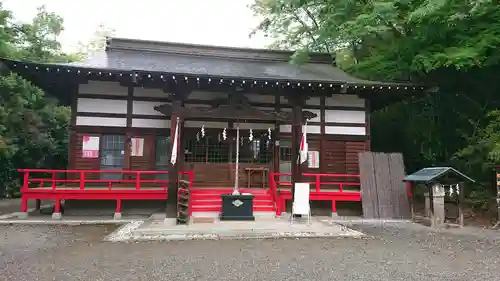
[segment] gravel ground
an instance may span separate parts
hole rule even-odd
[[[13,198],[15,199],[0,199],[0,215],[3,215],[21,211],[21,199],[17,198]],[[36,200],[29,200],[28,203],[28,208],[35,208],[36,204]],[[51,203],[51,201],[49,200],[42,200],[41,204],[43,205]]]
[[[443,232],[430,232],[424,227],[404,224],[403,227],[385,226],[353,225],[354,229],[360,230],[373,237],[367,238],[262,240],[196,241],[129,243],[101,242],[102,237],[114,230],[116,226],[0,226],[0,268],[4,268],[0,280],[89,280],[93,281],[104,280],[197,280],[316,280],[406,280],[500,280],[500,233],[475,229]]]

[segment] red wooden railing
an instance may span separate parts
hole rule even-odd
[[[321,185],[330,186],[338,186],[340,192],[344,192],[344,187],[348,186],[351,187],[361,187],[359,182],[360,178],[360,174],[322,174],[304,173],[302,177],[314,177],[314,181],[308,182],[307,180],[301,182],[307,182],[311,184],[314,184],[316,192],[321,192]],[[322,177],[329,178],[333,179],[333,181],[322,181]]]
[[[276,181],[276,175],[280,174],[279,173],[271,172],[269,174],[269,189],[274,202],[274,206],[276,211],[276,215],[281,215],[281,208],[282,210],[281,202],[278,191],[278,189]]]
[[[27,212],[27,199],[55,199],[55,212],[58,212],[60,208],[60,200],[67,199],[82,199],[117,200],[116,212],[119,213],[121,208],[121,200],[143,200],[166,199],[168,195],[167,193],[168,179],[145,179],[144,176],[161,175],[168,174],[168,171],[142,171],[120,170],[60,170],[38,169],[20,169],[19,172],[23,173],[23,184],[21,189],[22,199],[22,212]],[[181,171],[180,174],[188,177],[188,183],[187,188],[191,189],[193,185],[194,175],[193,171]],[[122,179],[100,179],[101,174],[118,174],[122,175]],[[38,177],[30,177],[35,174]]]
[[[85,190],[85,187],[89,184],[94,185],[105,184],[108,189],[103,189],[102,192],[113,191],[113,184],[125,184],[128,186],[134,186],[138,192],[144,184],[158,184],[163,186],[163,190],[167,191],[168,179],[145,179],[140,176],[147,175],[163,175],[168,174],[168,171],[141,171],[119,170],[58,170],[36,169],[19,169],[19,172],[23,173],[23,184],[21,192],[28,192],[35,188],[39,188],[38,192],[58,190],[57,186],[65,186],[61,184],[78,183],[79,190]],[[124,176],[122,179],[99,179],[101,174],[120,174]],[[51,176],[46,178],[44,177],[30,178],[30,176],[35,173],[49,175]],[[47,183],[51,183],[51,190],[44,188]],[[97,179],[91,178],[87,175],[97,175]],[[61,174],[65,175],[62,179],[57,177]],[[125,179],[125,177],[131,177],[131,175],[135,179]],[[189,172],[180,172],[184,174]]]
[[[343,192],[345,186],[354,187],[360,187],[359,178],[360,180],[360,174],[329,174],[303,173],[301,182],[312,184],[315,188],[315,192],[321,192],[321,186],[338,186],[339,191]],[[279,178],[286,176],[291,177],[291,173],[276,173],[272,172],[270,175],[270,185],[275,187],[290,186],[291,188],[291,181],[281,181]],[[323,177],[328,178],[333,178],[335,181],[325,181],[322,179]],[[311,176],[315,179],[310,180]],[[276,176],[278,179],[277,181]]]
[[[303,173],[301,182],[308,183],[314,186],[314,190],[311,191],[310,196],[310,200],[332,200],[332,212],[336,212],[335,201],[360,201],[360,174],[329,174]],[[289,189],[292,183],[289,181],[281,181],[280,177],[291,177],[291,173],[280,173],[272,172],[269,177],[270,187],[270,191],[276,203],[276,214],[279,216],[284,208],[284,204],[287,199],[291,199],[291,190],[283,190],[284,188]],[[329,190],[325,188],[325,186],[336,186],[338,190]],[[346,190],[347,187],[356,188],[356,190]],[[323,178],[329,178],[333,180],[326,180]]]

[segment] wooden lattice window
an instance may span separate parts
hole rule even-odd
[[[124,166],[124,159],[125,135],[102,135],[100,143],[101,143],[100,152],[100,170],[122,170]],[[121,179],[123,174],[114,173],[101,173],[101,179]]]
[[[267,136],[263,136],[260,138],[249,141],[248,138],[242,138],[239,143],[240,147],[240,154],[239,163],[249,163],[266,164],[272,161],[273,154],[272,141],[267,138]],[[232,155],[233,164],[236,160],[236,155]],[[233,144],[236,146],[236,143]]]
[[[226,142],[220,140],[216,137],[209,136],[199,137],[187,138],[185,144],[185,162],[212,163],[228,163],[229,155],[229,144]]]
[[[227,140],[221,139],[220,133],[216,132],[207,133],[205,136],[195,135],[194,134],[186,137],[184,145],[185,151],[185,162],[192,163],[192,162],[205,163],[236,163],[236,135],[235,130],[227,130]],[[272,141],[264,134],[255,133],[256,137],[251,141],[246,136],[241,138],[238,143],[240,155],[240,163],[255,163],[266,164],[272,161],[273,154]]]

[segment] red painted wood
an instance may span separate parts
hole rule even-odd
[[[361,201],[361,191],[344,191],[344,187],[360,187],[359,174],[328,174],[304,173],[303,176],[304,181],[314,186],[314,190],[310,192],[310,200],[324,200],[332,202],[332,212],[336,212],[336,201],[352,201],[357,202]],[[291,183],[289,182],[280,182],[280,177],[285,176],[290,176],[290,173],[270,173],[270,186],[271,194],[280,194],[275,196],[274,196],[277,207],[276,208],[276,215],[281,215],[281,211],[285,211],[286,200],[292,200]],[[339,191],[328,191],[320,187],[331,186],[337,187]],[[307,178],[314,178],[314,180],[309,182]],[[348,181],[338,180],[339,179],[348,179]],[[329,181],[324,178],[333,179]]]
[[[167,171],[140,171],[118,170],[56,170],[34,169],[19,169],[23,173],[22,200],[22,212],[27,211],[27,200],[34,199],[51,199],[56,201],[66,199],[95,200],[117,200],[117,213],[121,208],[121,200],[164,200],[168,198],[167,189],[168,180],[156,180],[151,177],[157,174],[167,174]],[[361,201],[361,191],[345,191],[346,187],[360,187],[359,174],[325,174],[303,173],[304,181],[309,183],[315,187],[310,193],[310,200],[327,200],[332,201],[332,211],[335,210],[335,201]],[[269,173],[269,189],[240,189],[240,193],[249,193],[254,195],[254,211],[274,211],[278,216],[285,207],[286,200],[291,200],[292,196],[290,188],[291,182],[279,182],[280,176],[289,176],[289,173]],[[180,173],[188,176],[189,182],[185,189],[180,188],[179,192],[190,190],[189,212],[219,212],[221,207],[221,194],[231,194],[233,190],[229,187],[193,188],[194,176],[193,171],[181,171]],[[102,173],[114,173],[128,175],[126,179],[114,180],[99,179]],[[33,173],[49,175],[47,177],[29,178]],[[93,184],[109,187],[100,189],[89,188]],[[333,186],[339,191],[332,191],[326,190],[325,186]],[[63,188],[59,185],[75,187],[70,189]],[[65,175],[60,179],[56,178],[59,173]],[[45,188],[35,188],[47,185],[51,184]],[[157,187],[152,189],[143,187]]]
[[[234,189],[227,187],[229,188],[194,188],[191,191],[191,210],[194,212],[221,212],[222,203],[221,194],[231,194]],[[274,200],[267,189],[239,189],[240,193],[249,193],[254,195],[253,208],[254,212],[275,212],[276,210]]]

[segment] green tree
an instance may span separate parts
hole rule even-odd
[[[17,168],[64,168],[67,164],[67,151],[68,127],[70,112],[68,107],[58,105],[55,99],[45,95],[43,91],[18,75],[4,72],[0,79],[0,183],[5,195],[15,195],[21,185]],[[44,7],[40,7],[37,14],[31,23],[16,23],[10,12],[3,9],[0,5],[0,35],[0,53],[2,57],[24,60],[44,62],[69,62],[75,57],[62,52],[57,37],[63,29],[63,23],[62,18],[53,13],[47,12]]]
[[[499,66],[500,25],[496,24],[500,19],[500,5],[492,0],[467,1],[451,0],[285,0],[256,0],[251,7],[258,16],[263,19],[254,32],[263,32],[276,39],[274,47],[297,49],[293,59],[298,63],[305,60],[309,51],[327,51],[337,58],[338,65],[357,76],[370,79],[422,82],[440,87],[438,92],[413,98],[408,97],[405,101],[390,106],[373,114],[372,123],[373,150],[403,152],[408,171],[426,166],[451,164],[479,180],[490,181],[492,171],[483,169],[494,161],[490,155],[496,155],[495,148],[491,143],[499,139],[490,129],[492,120],[490,111],[500,107],[499,95],[500,85],[497,81]],[[473,156],[465,151],[477,151]],[[492,134],[496,137],[485,137]]]

